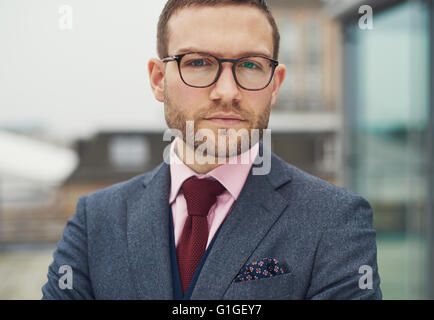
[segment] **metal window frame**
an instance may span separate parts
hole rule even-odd
[[[427,141],[428,145],[428,167],[429,179],[428,194],[429,195],[427,229],[428,253],[428,260],[427,258],[428,266],[428,282],[427,295],[428,299],[434,299],[434,276],[430,270],[434,270],[434,93],[431,89],[430,94],[430,115]],[[434,84],[434,5],[433,1],[425,0],[428,4],[430,13],[430,57],[430,88],[432,88]]]

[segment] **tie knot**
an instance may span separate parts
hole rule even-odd
[[[184,194],[187,204],[188,214],[194,216],[199,216],[206,217],[211,207],[216,201],[217,196],[221,194],[225,189],[217,180],[203,179],[199,179],[196,177],[191,177],[184,182],[181,188]]]

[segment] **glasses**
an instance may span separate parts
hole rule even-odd
[[[187,85],[196,88],[204,88],[209,87],[218,81],[222,71],[222,63],[229,62],[233,64],[232,71],[234,78],[238,86],[246,90],[253,91],[257,91],[265,89],[270,83],[273,77],[276,68],[279,64],[279,62],[268,57],[257,55],[248,56],[237,59],[221,59],[207,53],[194,52],[167,57],[161,60],[163,62],[177,61],[180,76],[183,82]]]

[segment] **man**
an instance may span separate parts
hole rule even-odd
[[[264,174],[253,174],[258,165],[255,160],[268,149],[264,142],[258,143],[253,132],[258,129],[260,138],[268,125],[269,115],[285,75],[285,67],[278,63],[279,34],[274,20],[265,2],[257,0],[168,0],[160,19],[158,33],[158,49],[160,58],[149,61],[150,82],[156,99],[164,103],[166,122],[179,135],[171,145],[167,160],[151,172],[80,198],[75,215],[69,220],[49,270],[48,281],[42,289],[44,299],[381,299],[376,258],[375,232],[372,227],[372,211],[366,200],[348,191],[309,175],[283,161],[273,154],[270,159],[270,170]],[[238,161],[247,154],[247,161]]]

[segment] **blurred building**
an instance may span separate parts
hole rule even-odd
[[[338,25],[324,10],[322,2],[318,0],[280,1],[269,1],[274,15],[278,23],[281,36],[281,44],[279,61],[287,66],[287,73],[277,107],[278,111],[297,112],[311,114],[328,112],[332,114],[336,112],[336,101],[339,94],[338,71],[337,67],[339,62],[336,56],[339,52]]]
[[[339,55],[340,51],[339,30],[339,24],[331,18],[324,9],[323,3],[318,0],[305,0],[285,1],[274,0],[269,2],[280,29],[281,43],[279,61],[287,66],[287,73],[276,104],[271,115],[270,124],[274,136],[283,134],[286,140],[281,142],[287,145],[287,150],[281,150],[289,162],[315,175],[337,184],[342,184],[341,148],[343,121],[338,102],[340,95],[340,66]],[[304,144],[308,141],[314,146],[314,157],[309,161],[299,161],[298,157],[304,155],[309,147]]]
[[[74,152],[66,148],[58,146],[30,137],[0,130],[0,149],[2,153],[0,160],[0,244],[13,243],[52,242],[59,238],[65,222],[59,211],[60,200],[58,191],[64,180],[71,174],[78,162],[77,158]]]

